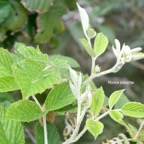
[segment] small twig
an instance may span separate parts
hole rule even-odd
[[[32,144],[35,144],[36,142],[34,137],[31,133],[27,127],[24,128],[25,132],[28,136],[32,142]]]

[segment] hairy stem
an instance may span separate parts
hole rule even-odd
[[[48,144],[48,140],[47,135],[48,135],[46,121],[46,116],[45,114],[42,118],[43,120],[44,134],[44,144]],[[40,108],[43,112],[44,110],[35,96],[33,95],[32,97],[37,104]]]

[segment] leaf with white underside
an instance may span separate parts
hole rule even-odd
[[[135,61],[140,60],[144,58],[144,53],[140,52],[136,52],[138,53],[132,53],[132,60],[130,61]]]
[[[46,89],[51,88],[52,88],[54,84],[58,84],[61,80],[59,76],[59,72],[55,68],[40,62],[37,62],[32,60],[26,59],[15,65],[14,65],[13,69],[15,77],[20,88],[22,92],[22,95],[24,99],[29,97],[29,96],[44,92]]]
[[[95,57],[96,55],[94,49],[92,49],[88,41],[84,38],[80,39],[80,40],[86,51],[91,57]]]
[[[25,143],[24,136],[24,131],[22,125],[21,126],[20,122],[15,121],[11,120],[7,120],[6,122],[5,117],[6,109],[4,107],[0,106],[0,143],[3,144],[23,144]]]
[[[101,122],[92,120],[93,119],[88,119],[86,122],[86,126],[88,130],[94,137],[96,139],[98,135],[102,133],[103,131],[104,126]]]
[[[88,37],[87,32],[87,31],[89,27],[89,18],[87,13],[85,9],[80,7],[80,6],[77,2],[77,5],[79,12],[82,25],[85,36]]]
[[[48,142],[50,144],[61,144],[60,137],[56,128],[53,124],[49,123],[47,123],[47,132],[48,136],[47,134]],[[36,126],[36,144],[44,144],[44,132],[43,128],[40,124],[39,122]]]
[[[97,91],[93,94],[92,98],[92,102],[90,108],[90,112],[91,112],[93,116],[97,116],[101,110],[103,106],[104,102],[105,95],[102,87],[100,87],[100,88],[96,90]]]
[[[123,90],[119,90],[114,92],[110,95],[108,102],[110,110],[111,109],[113,108],[113,107],[117,102],[120,98],[124,91],[124,89],[121,89]]]
[[[59,85],[52,89],[50,93],[48,95],[45,102],[45,106],[46,110],[50,111],[59,109],[72,103],[75,99],[75,97],[73,95],[69,86],[69,84],[70,83],[67,82],[63,83]]]
[[[144,117],[144,104],[136,102],[130,102],[126,104],[122,107],[122,111],[125,115],[133,117],[140,118]]]
[[[98,33],[95,39],[94,44],[94,50],[97,56],[99,56],[104,53],[108,44],[108,40],[106,36],[102,33]]]
[[[6,113],[6,119],[9,120],[13,120],[27,122],[35,120],[41,117],[46,113],[44,112],[42,112],[40,108],[36,103],[29,100],[21,100],[16,102],[12,104],[11,104]]]
[[[0,92],[4,92],[16,90],[19,88],[17,84],[13,75],[12,66],[14,63],[14,61],[10,53],[6,50],[2,48],[0,48]]]
[[[123,115],[118,111],[114,110],[111,110],[109,114],[112,119],[117,122],[121,124],[122,124]]]

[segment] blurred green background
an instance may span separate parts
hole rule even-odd
[[[90,23],[97,32],[102,32],[109,38],[109,45],[106,53],[101,56],[97,61],[103,71],[113,66],[116,60],[111,48],[114,43],[115,38],[119,39],[122,45],[124,43],[130,45],[132,48],[137,47],[142,47],[144,53],[144,0],[74,0],[20,0],[0,0],[0,47],[13,51],[14,42],[21,42],[30,45],[35,46],[39,45],[42,52],[50,54],[61,54],[75,58],[79,62],[82,73],[90,73],[90,68],[91,60],[84,50],[80,43],[79,39],[84,37],[78,11],[76,5],[77,1],[81,6],[85,8],[90,18]],[[94,80],[97,87],[102,86],[104,87],[106,95],[108,96],[115,90],[125,88],[126,90],[125,94],[130,100],[144,102],[144,59],[139,61],[130,63],[125,65],[118,73],[105,76]],[[120,132],[125,132],[124,128],[116,124],[107,117],[103,119],[103,121],[106,127],[103,136],[102,134],[96,143],[92,136],[88,133],[76,144],[92,144],[99,143],[107,138],[111,138],[115,136]],[[7,107],[11,103],[21,98],[21,95],[19,91],[8,93],[0,93],[0,103]],[[62,116],[57,116],[56,121],[55,122],[60,133],[64,127],[64,120]],[[132,85],[112,85],[108,84],[109,79],[111,81],[131,81],[135,83]],[[30,132],[34,133],[33,123],[28,124],[24,124]],[[43,93],[40,97],[38,94],[38,98],[43,101],[47,93]],[[29,134],[26,141],[27,144],[32,143],[29,139]],[[27,129],[26,133],[27,136]]]

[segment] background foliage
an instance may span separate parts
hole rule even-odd
[[[81,68],[84,73],[90,71],[90,58],[81,47],[79,39],[83,37],[82,28],[79,19],[79,15],[76,6],[76,0],[60,0],[40,0],[0,0],[0,46],[6,48],[10,51],[13,51],[14,43],[17,42],[22,42],[26,44],[35,46],[39,45],[40,49],[44,52],[52,54],[61,54],[75,58],[80,64]],[[144,19],[143,15],[144,11],[144,0],[108,0],[110,1],[104,0],[90,0],[78,0],[79,4],[86,9],[90,17],[91,23],[97,32],[101,31],[108,37],[111,44],[114,44],[114,39],[117,38],[122,42],[124,42],[132,47],[136,47],[139,46],[144,47]],[[144,83],[144,64],[144,60],[139,61],[131,63],[131,65],[126,65],[119,73],[115,74],[108,75],[101,78],[95,80],[96,84],[98,87],[102,85],[106,91],[106,94],[109,95],[113,90],[117,90],[121,88],[126,88],[126,93],[129,99],[144,102],[144,89],[143,91]],[[113,122],[107,117],[103,120],[106,126],[104,134],[100,136],[99,141],[101,141],[107,137],[111,138],[118,135],[119,131],[124,132],[123,128]],[[115,58],[112,53],[110,45],[106,54],[102,55],[102,57],[98,59],[98,63],[102,66],[102,70],[107,69],[114,64]],[[6,107],[11,103],[15,101],[20,99],[21,95],[19,91],[8,93],[0,93],[0,103]],[[114,81],[134,81],[134,85],[109,85],[108,82],[109,80]],[[95,144],[94,139],[88,133],[77,143],[88,143]],[[64,123],[63,117],[57,116],[55,121],[60,133],[64,127],[58,125]],[[33,123],[27,124],[26,122],[25,127],[29,129],[30,132],[34,133],[33,127]],[[42,96],[38,95],[37,96],[42,103],[46,96],[45,91]],[[128,121],[137,125],[137,122],[133,119],[128,119]],[[25,71],[19,71],[19,74],[23,74]],[[28,134],[27,144],[32,142],[29,142],[29,136]],[[53,62],[54,56],[50,58]],[[25,65],[29,63],[25,62],[22,64]],[[56,60],[54,62],[58,64]],[[11,70],[8,71],[11,73]],[[32,71],[29,72],[32,74]]]

